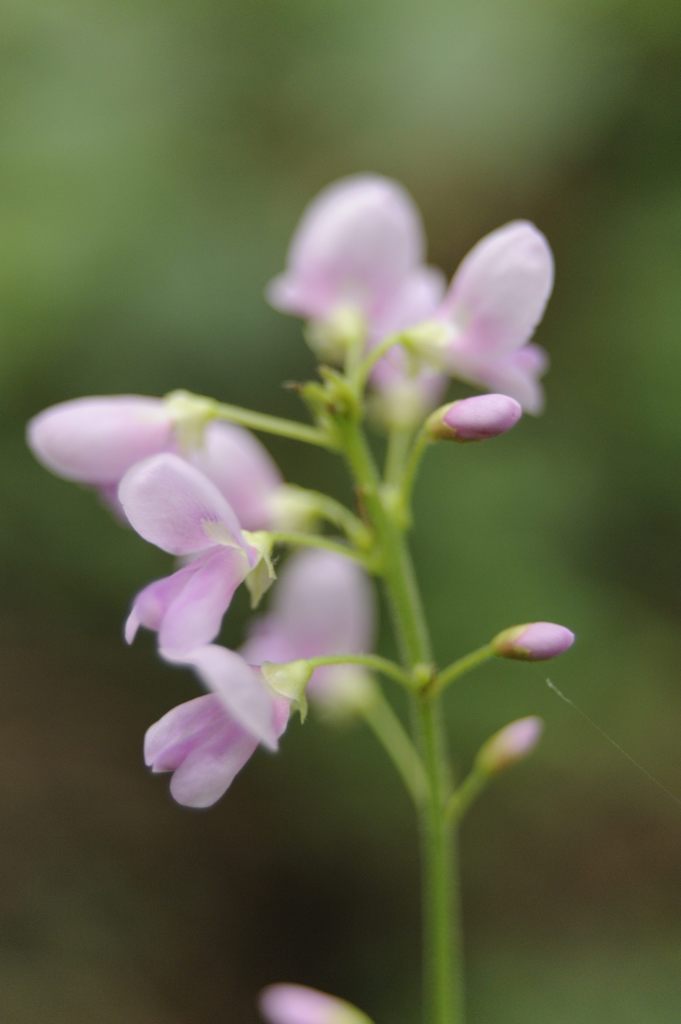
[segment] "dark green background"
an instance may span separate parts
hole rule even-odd
[[[111,522],[91,496],[45,474],[22,444],[24,421],[45,405],[84,393],[162,393],[179,385],[280,414],[302,414],[280,381],[309,375],[313,365],[296,325],[266,308],[262,286],[281,266],[289,235],[306,200],[329,179],[371,169],[403,180],[423,210],[434,260],[450,272],[479,235],[516,216],[530,217],[548,234],[557,256],[557,288],[539,336],[552,355],[547,413],[490,446],[435,450],[422,476],[415,549],[440,658],[461,654],[507,624],[539,618],[566,622],[580,637],[573,652],[548,669],[554,681],[672,790],[679,792],[679,451],[681,167],[679,144],[681,9],[674,0],[470,0],[406,5],[394,0],[115,0],[2,0],[0,47],[0,359],[3,708],[0,718],[0,999],[7,1024],[245,1024],[255,1020],[253,994],[272,979],[302,980],[356,1000],[384,1024],[411,1024],[418,1019],[418,922],[415,841],[408,802],[365,730],[292,726],[280,757],[258,756],[215,810],[194,814],[171,804],[165,781],[148,777],[141,763],[142,732],[171,704],[195,693],[193,678],[160,665],[148,635],[128,652],[120,628],[132,593],[168,566],[166,558]],[[678,807],[547,689],[543,667],[497,663],[465,682],[449,698],[451,740],[464,766],[485,736],[511,718],[537,711],[547,719],[547,736],[533,760],[504,778],[471,816],[463,848],[471,1024],[674,1024],[681,1010],[680,813]],[[284,442],[272,446],[291,479],[348,494],[338,463]],[[245,610],[239,603],[225,639],[238,643]]]

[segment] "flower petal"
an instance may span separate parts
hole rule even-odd
[[[259,673],[254,669],[238,654],[220,646],[211,644],[183,654],[168,651],[162,648],[161,653],[165,659],[174,663],[188,665],[194,668],[205,685],[220,698],[229,716],[258,741],[274,751],[277,747],[274,698]]]
[[[287,562],[280,576],[275,594],[273,613],[297,658],[339,653],[359,653],[370,648],[373,631],[375,613],[372,589],[364,572],[356,564],[332,552],[308,550],[296,553]]]
[[[217,487],[232,507],[242,527],[249,530],[267,529],[271,518],[269,503],[271,496],[282,485],[282,477],[276,465],[263,445],[248,430],[229,424],[213,423],[205,430],[203,446],[191,455],[191,463],[202,471]]]
[[[453,345],[479,354],[507,352],[523,345],[532,335],[542,316],[553,286],[553,257],[546,238],[534,225],[525,221],[516,221],[496,230],[479,241],[461,263],[440,311],[445,318],[453,321],[461,333]]]
[[[30,421],[27,432],[28,444],[38,461],[54,473],[67,479],[96,486],[117,484],[129,467],[142,459],[169,448],[173,443],[172,423],[163,402],[159,399],[130,395],[109,396],[80,398],[55,405],[43,411]]]
[[[147,729],[144,742],[144,763],[155,772],[175,771],[191,750],[205,738],[210,738],[216,729],[227,730],[230,726],[229,718],[220,699],[214,694],[206,694],[174,707]]]
[[[224,532],[224,543],[234,543],[245,548],[245,543],[235,514],[216,486],[204,474],[175,455],[163,454],[148,459],[132,467],[124,476],[119,487],[119,499],[132,526],[145,539],[171,554],[182,555],[203,551],[216,545],[218,532]]]
[[[190,752],[175,771],[171,779],[170,790],[174,799],[182,805],[199,808],[212,806],[227,790],[236,776],[257,749],[258,741],[247,732],[238,729],[216,735],[209,741],[197,747]]]
[[[424,241],[420,216],[410,196],[399,184],[381,176],[363,174],[341,179],[326,188],[307,206],[288,251],[288,271],[272,283],[268,291],[269,300],[275,307],[301,316],[318,318],[329,314],[335,306],[352,305],[370,315],[423,259]]]

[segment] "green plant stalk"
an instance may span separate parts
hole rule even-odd
[[[455,866],[455,825],[446,816],[450,784],[444,749],[439,699],[425,689],[411,698],[414,727],[426,772],[427,796],[419,812],[422,852],[424,935],[424,983],[427,1024],[464,1024],[458,877]],[[355,414],[351,413],[337,422],[342,451],[356,483],[359,498],[374,528],[381,555],[381,571],[403,663],[411,671],[427,670],[432,658],[430,641],[412,561],[402,529],[384,503],[375,464]]]

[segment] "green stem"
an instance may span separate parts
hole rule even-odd
[[[448,802],[446,809],[447,819],[459,822],[473,803],[489,783],[490,779],[488,774],[474,768],[455,791]]]
[[[426,690],[412,698],[414,720],[427,778],[427,798],[419,809],[422,843],[424,909],[424,976],[426,1003],[426,1021],[430,1024],[464,1024],[457,876],[454,867],[454,830],[446,820],[445,809],[449,796],[449,785],[438,699]],[[382,557],[381,570],[403,662],[415,675],[426,670],[432,658],[430,641],[412,561],[401,527],[384,503],[375,465],[362,431],[353,417],[338,422],[343,452],[356,482],[360,499],[375,530]]]
[[[343,504],[330,496],[314,490],[294,485],[286,484],[286,492],[294,497],[299,496],[303,502],[307,502],[312,512],[328,523],[343,531],[350,542],[365,550],[371,543],[371,534],[366,525]]]
[[[427,425],[424,425],[417,436],[407,458],[400,496],[400,503],[405,515],[410,513],[413,489],[420,466],[426,451],[432,440],[427,430]]]
[[[494,656],[494,652],[491,645],[487,644],[458,659],[442,670],[428,687],[432,695],[438,694],[447,686],[465,674],[476,668]]]
[[[424,767],[412,742],[399,719],[381,691],[377,688],[371,700],[362,710],[363,717],[386,751],[402,779],[417,808],[421,807],[427,797],[427,780]]]
[[[273,543],[286,545],[294,547],[306,547],[327,550],[359,562],[367,571],[372,572],[376,571],[372,560],[364,553],[355,549],[349,545],[334,541],[324,536],[313,534],[283,531],[266,531],[266,535]]]
[[[413,677],[393,661],[375,654],[339,654],[341,655],[322,656],[306,659],[307,663],[314,668],[330,665],[355,664],[364,666],[395,681],[405,688],[412,690],[416,687]]]
[[[374,367],[391,349],[398,345],[402,344],[403,338],[401,334],[388,335],[385,339],[372,349],[362,362],[356,367],[354,378],[358,391],[362,391],[365,386]]]
[[[224,403],[215,403],[215,418],[225,420],[252,430],[267,433],[329,449],[335,449],[334,442],[324,430],[294,421],[261,413]]]

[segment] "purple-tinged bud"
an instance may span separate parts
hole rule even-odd
[[[452,440],[460,442],[478,441],[504,434],[515,426],[522,414],[522,408],[516,400],[506,395],[498,394],[485,394],[454,402],[435,411],[428,420],[428,431],[434,439]]]
[[[267,987],[261,994],[259,1003],[261,1012],[268,1024],[371,1024],[369,1018],[359,1010],[347,1002],[305,986],[289,984],[278,984]]]
[[[571,647],[575,639],[574,633],[562,625],[548,622],[537,622],[511,627],[499,633],[491,642],[492,650],[496,656],[514,659],[534,661],[547,660],[562,654]]]
[[[543,722],[539,717],[531,716],[510,723],[495,734],[481,747],[476,759],[477,767],[489,775],[497,774],[516,763],[526,758],[534,751],[543,731]]]

